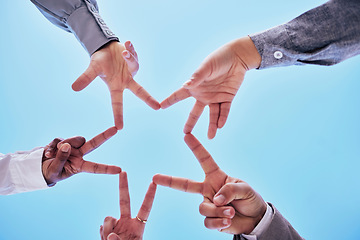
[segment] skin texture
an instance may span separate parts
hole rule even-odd
[[[130,198],[129,193],[127,176],[126,172],[121,172],[119,178],[119,182],[120,210],[121,214],[120,219],[116,219],[112,217],[106,217],[103,224],[100,229],[101,240],[138,240],[142,239],[145,227],[145,223],[140,221],[136,218],[131,218]],[[137,215],[141,220],[147,220],[149,216],[155,196],[156,190],[156,185],[153,183],[151,183],[146,194],[142,205]]]
[[[153,178],[155,184],[187,192],[200,194],[205,198],[201,204],[199,210],[202,215],[206,217],[204,223],[207,228],[212,229],[217,229],[223,232],[234,234],[249,234],[261,220],[266,211],[267,205],[258,193],[257,193],[245,182],[239,179],[231,177],[221,170],[211,156],[196,138],[191,134],[186,134],[184,139],[186,143],[198,160],[205,174],[205,180],[202,182],[197,182],[189,179],[169,176],[160,174],[155,175]]]
[[[160,105],[144,88],[134,81],[133,77],[136,73],[138,69],[138,58],[134,48],[130,42],[126,42],[125,45],[118,42],[112,41],[104,46],[99,50],[94,53],[91,57],[90,65],[87,69],[72,85],[73,90],[80,91],[87,87],[98,75],[107,85],[110,92],[115,125],[119,129],[123,129],[123,91],[127,89],[131,90],[134,94],[142,100],[152,108],[156,110],[160,109]]]
[[[229,43],[221,47],[211,54],[201,63],[200,67],[196,70],[192,76],[183,86],[161,102],[161,108],[164,109],[176,103],[189,97],[194,97],[196,102],[189,116],[184,128],[184,133],[190,133],[201,115],[205,107],[209,105],[210,111],[210,116],[208,132],[208,138],[211,139],[215,137],[218,128],[222,128],[227,120],[232,102],[244,79],[246,71],[254,68],[259,67],[261,60],[260,56],[252,41],[248,36]]]
[[[117,174],[121,172],[121,168],[120,167],[101,164],[83,160],[83,156],[91,152],[117,133],[116,127],[112,127],[86,142],[85,138],[79,136],[70,138],[63,140],[56,138],[50,144],[45,147],[42,163],[42,170],[44,178],[49,186],[51,186],[60,181],[70,177],[78,173],[85,172],[99,174]]]

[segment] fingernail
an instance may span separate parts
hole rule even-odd
[[[184,86],[190,86],[191,84],[191,80],[186,81],[183,85]]]
[[[223,210],[225,211],[223,212],[225,216],[231,216],[231,210],[229,209],[225,209],[227,210]]]
[[[216,196],[214,199],[214,203],[216,203],[220,205],[224,203],[225,201],[225,197],[224,196],[220,194],[221,195]]]
[[[223,221],[223,225],[227,226],[229,223],[229,219],[224,219]]]
[[[45,157],[50,158],[50,156],[51,156],[49,151],[48,150],[45,154]]]
[[[64,144],[62,148],[61,147],[61,151],[65,153],[69,152],[70,148],[70,145],[68,144]]]
[[[130,53],[127,51],[125,54],[125,58],[130,58]]]

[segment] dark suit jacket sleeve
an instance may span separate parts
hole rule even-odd
[[[111,41],[118,41],[118,38],[114,34],[107,26],[99,14],[99,10],[95,0],[30,0],[49,21],[66,31],[73,33],[90,55],[107,43]]]
[[[269,204],[272,208],[274,210],[274,214],[271,222],[268,228],[259,236],[257,236],[257,240],[304,240],[291,225],[280,213],[273,205],[269,203]],[[241,235],[235,235],[233,239],[234,240],[247,240]]]
[[[332,0],[320,6],[306,12],[288,23],[278,26],[257,34],[250,35],[258,51],[262,58],[260,69],[279,66],[299,65],[304,64],[331,65],[335,64],[360,53],[360,0]]]

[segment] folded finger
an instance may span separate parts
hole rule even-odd
[[[112,217],[109,216],[104,219],[103,230],[103,235],[104,239],[108,239],[107,238],[110,233],[112,233],[117,221],[118,220]]]
[[[220,110],[220,105],[216,103],[215,104],[211,104],[209,105],[210,109],[209,124],[208,133],[208,137],[209,139],[213,139],[215,136],[217,131],[218,125],[219,116]]]
[[[181,88],[179,89],[173,93],[167,98],[160,103],[162,109],[165,109],[174,104],[191,96],[190,91],[184,88]]]
[[[163,186],[182,191],[192,193],[197,193],[201,194],[203,189],[203,183],[198,182],[188,179],[179,177],[167,176],[169,175],[156,174],[153,178],[153,180],[155,184]]]
[[[183,132],[186,134],[186,133],[190,133],[193,129],[195,125],[200,117],[206,105],[199,101],[196,101],[196,102],[193,108],[190,113],[186,123],[185,124]]]
[[[71,151],[71,146],[67,143],[66,143],[62,145],[57,153],[55,158],[51,164],[49,168],[50,173],[48,174],[53,177],[58,176],[60,175],[63,169],[64,165],[68,159],[70,155]]]
[[[222,207],[218,207],[213,203],[209,200],[207,199],[202,203],[200,204],[199,209],[200,214],[206,217],[217,218],[233,218],[235,215],[235,210],[233,207],[229,206]]]
[[[64,139],[56,138],[50,143],[50,144],[45,147],[45,157],[50,158],[56,157],[55,156],[57,148],[57,144],[63,140]]]
[[[160,109],[160,105],[143,87],[133,80],[130,80],[128,87],[134,94],[142,100],[149,106],[155,110],[156,110]]]
[[[141,207],[139,211],[137,216],[141,219],[146,220],[148,219],[153,203],[155,197],[156,189],[156,185],[155,183],[151,183],[148,189]]]
[[[86,142],[82,146],[80,149],[83,154],[84,156],[94,150],[100,146],[109,139],[117,133],[117,129],[116,127],[112,127],[99,134],[90,140]]]
[[[225,124],[227,120],[230,110],[231,104],[231,103],[232,102],[225,102],[220,104],[220,113],[218,123],[218,128],[222,128]]]
[[[103,231],[103,225],[101,225],[100,228],[100,232],[101,240],[104,240]]]
[[[135,76],[139,68],[139,64],[135,57],[128,51],[126,50],[125,49],[122,53],[122,55],[127,64],[129,72],[131,73],[133,77]]]
[[[206,217],[204,221],[204,224],[206,228],[211,229],[223,229],[229,227],[231,224],[231,219],[229,218],[212,218]]]
[[[113,233],[111,233],[106,240],[121,240],[121,239],[117,234]]]
[[[132,43],[130,42],[132,41],[126,41],[124,44],[124,45],[126,49],[127,50],[134,56],[137,61],[138,59],[138,57],[137,52],[136,52],[134,47]]]

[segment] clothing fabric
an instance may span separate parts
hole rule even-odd
[[[98,6],[96,0],[30,0],[49,21],[67,32],[72,32],[80,42],[90,55],[110,41],[119,41],[119,40],[106,24],[99,14]]]
[[[272,67],[307,64],[328,65],[336,64],[346,59],[354,56],[360,53],[360,0],[331,0],[320,6],[310,10],[289,22],[270,29],[263,32],[251,35],[250,36],[262,58],[260,69]]]
[[[44,148],[36,148],[30,151],[19,151],[14,153],[10,153],[5,155],[0,153],[0,195],[7,195],[24,192],[38,190],[48,188],[47,184],[43,176],[42,171],[42,159]]]
[[[271,218],[267,220],[263,218],[259,224],[260,225],[263,220],[271,222],[267,224],[267,228],[263,229],[261,233],[254,235],[244,235],[242,234],[238,235],[234,235],[233,240],[304,240],[291,225],[280,213],[271,203],[268,203],[272,210],[272,214]]]

